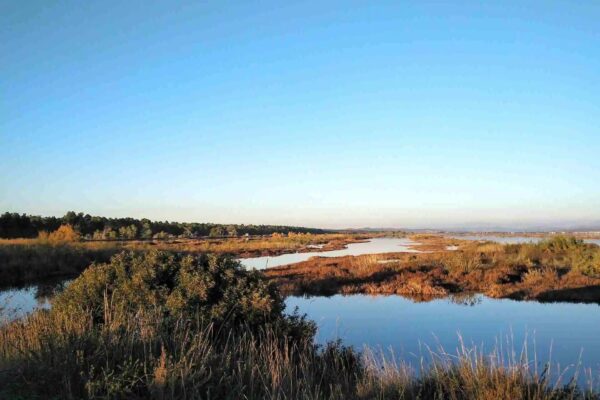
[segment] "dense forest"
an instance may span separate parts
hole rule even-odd
[[[35,237],[42,231],[53,232],[62,225],[70,225],[86,239],[106,240],[115,239],[142,239],[180,237],[216,237],[248,235],[262,235],[293,232],[300,233],[325,233],[326,230],[291,226],[222,224],[206,223],[187,223],[163,221],[152,221],[148,219],[122,218],[108,218],[70,211],[62,217],[46,217],[6,212],[0,216],[0,238],[30,238]]]

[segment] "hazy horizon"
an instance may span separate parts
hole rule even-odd
[[[486,226],[509,229],[600,227],[600,3],[568,1],[435,4],[431,3],[261,2],[228,3],[116,2],[86,3],[29,1],[0,4],[0,190],[0,211],[59,216],[70,210],[111,217],[145,217],[155,220],[199,222],[296,225],[336,229],[372,227],[467,229]]]
[[[398,230],[432,230],[466,232],[479,232],[483,231],[496,232],[544,232],[565,230],[566,231],[600,231],[600,220],[586,220],[578,222],[568,221],[560,221],[552,223],[541,221],[519,219],[512,222],[491,222],[483,220],[478,221],[440,224],[433,223],[429,225],[423,224],[422,220],[415,223],[406,223],[370,225],[354,225],[332,224],[328,225],[320,224],[307,224],[306,220],[300,221],[292,219],[239,220],[233,219],[213,220],[201,217],[191,218],[189,214],[185,214],[181,217],[168,217],[175,214],[162,213],[163,217],[156,217],[146,214],[121,212],[115,211],[110,214],[103,214],[74,209],[61,212],[47,213],[25,212],[21,210],[0,210],[0,212],[13,212],[21,214],[61,217],[70,211],[97,216],[111,218],[119,218],[130,217],[140,219],[147,218],[153,221],[166,221],[184,223],[244,224],[249,225],[278,225],[299,226],[313,228],[341,230],[346,229]]]

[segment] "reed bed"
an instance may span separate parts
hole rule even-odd
[[[402,361],[397,361],[394,357],[366,348],[363,354],[363,361],[365,371],[357,389],[359,398],[378,399],[450,399],[454,400],[471,399],[485,400],[502,399],[530,399],[534,400],[559,399],[598,399],[598,394],[594,390],[591,378],[586,388],[579,388],[575,383],[577,369],[557,369],[553,374],[551,362],[538,367],[536,353],[529,355],[526,345],[522,347],[520,352],[515,351],[515,346],[496,347],[490,354],[475,346],[466,346],[461,342],[455,353],[447,353],[443,348],[433,349],[427,348],[419,364],[415,367]],[[565,384],[567,373],[572,373],[573,379]]]
[[[416,367],[366,348],[360,353],[339,343],[331,343],[323,347],[315,346],[310,336],[291,339],[275,328],[266,326],[255,331],[241,327],[216,332],[214,325],[196,325],[184,319],[176,320],[171,329],[165,330],[159,309],[142,317],[138,316],[127,321],[118,321],[119,329],[114,329],[114,322],[106,321],[99,327],[89,318],[76,320],[66,317],[52,321],[47,313],[39,313],[0,330],[0,396],[19,398],[103,399],[112,398],[185,399],[203,398],[224,399],[378,399],[527,400],[600,399],[591,386],[581,389],[573,382],[563,385],[567,370],[551,374],[551,364],[540,367],[521,353],[496,351],[487,354],[473,347],[461,346],[455,355],[447,353],[442,349],[426,351],[428,359]]]

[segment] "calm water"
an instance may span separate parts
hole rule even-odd
[[[505,349],[513,347],[519,353],[524,343],[528,343],[530,355],[535,346],[539,363],[547,362],[551,354],[552,361],[564,368],[577,363],[581,352],[582,367],[591,369],[596,380],[600,379],[600,306],[587,304],[545,303],[490,299],[480,295],[474,296],[465,303],[444,299],[418,303],[399,296],[336,295],[331,297],[289,297],[286,302],[289,313],[296,307],[318,324],[317,342],[322,343],[339,338],[345,343],[360,349],[366,345],[392,353],[397,357],[417,365],[421,355],[427,355],[426,344],[434,349],[441,345],[446,352],[456,354],[460,333],[466,345],[482,346],[489,353],[500,340]]]
[[[448,237],[465,240],[486,241],[492,241],[504,244],[514,244],[527,243],[529,242],[536,243],[546,238],[540,237],[514,236],[510,237],[508,236],[486,235],[451,235]],[[600,245],[600,239],[584,239],[584,242],[593,244]]]
[[[6,289],[0,290],[0,323],[12,320],[21,317],[34,310],[40,308],[50,308],[50,300],[56,293],[64,288],[68,284],[69,280],[60,280],[58,281],[53,281],[17,288]]]
[[[376,238],[362,243],[352,243],[348,245],[346,249],[330,251],[320,252],[292,253],[269,257],[261,257],[240,259],[243,265],[249,268],[261,269],[301,262],[305,261],[314,256],[325,257],[355,256],[359,255],[398,252],[419,252],[408,247],[416,243],[408,238]]]

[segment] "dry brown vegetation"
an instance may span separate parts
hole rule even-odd
[[[256,237],[220,239],[185,239],[140,241],[136,240],[92,241],[81,240],[80,236],[70,225],[63,225],[56,232],[41,232],[36,239],[0,239],[0,287],[24,284],[59,276],[74,277],[94,262],[105,262],[114,254],[123,250],[143,252],[154,250],[174,251],[191,254],[211,253],[232,255],[236,257],[250,257],[266,255],[275,255],[292,252],[320,251],[342,249],[349,243],[363,240],[369,236],[352,234],[301,234],[291,233],[287,235],[278,234]],[[321,244],[323,248],[310,247]]]
[[[154,249],[195,253],[209,253],[233,255],[237,257],[248,257],[273,256],[286,253],[299,252],[325,251],[341,249],[350,243],[364,240],[372,236],[353,234],[298,234],[292,233],[285,235],[276,233],[268,236],[241,238],[211,239],[184,239],[164,241],[134,241],[122,242],[125,247],[132,250],[147,249]],[[310,247],[322,244],[322,248]]]
[[[600,239],[600,232],[596,231],[584,231],[554,232],[550,233],[545,231],[537,232],[505,232],[483,231],[475,231],[471,232],[452,233],[455,236],[492,236],[509,238],[512,237],[547,238],[550,236],[571,236],[580,239]]]
[[[338,293],[399,294],[425,299],[457,293],[480,292],[491,297],[521,299],[536,299],[544,301],[567,301],[600,302],[600,247],[584,243],[574,238],[556,237],[538,244],[503,245],[492,243],[461,242],[458,251],[441,251],[426,253],[392,253],[351,257],[329,258],[316,257],[301,263],[269,269],[265,272],[268,278],[275,282],[283,292],[292,294],[329,295]]]
[[[305,252],[337,250],[343,248],[350,243],[363,241],[369,238],[379,236],[374,234],[349,234],[343,233],[323,234],[297,233],[281,234],[277,233],[266,236],[224,238],[214,239],[197,239],[111,240],[82,240],[79,234],[68,225],[63,225],[57,231],[51,232],[41,231],[38,238],[30,239],[25,238],[13,239],[0,239],[0,247],[14,245],[65,244],[78,245],[89,249],[114,247],[119,249],[136,250],[150,250],[148,249],[197,253],[205,253],[226,254],[241,257],[273,256],[293,252]],[[310,247],[318,245],[323,247]]]
[[[52,278],[65,277],[75,277],[94,262],[104,262],[109,260],[111,256],[120,251],[119,247],[109,243],[97,243],[93,245],[85,245],[80,242],[56,242],[42,241],[35,239],[21,239],[17,240],[3,241],[0,245],[0,287],[14,286],[35,283]]]
[[[423,252],[446,251],[449,246],[458,246],[469,243],[468,241],[456,239],[440,235],[430,234],[416,234],[409,237],[412,240],[417,243],[411,248]]]
[[[54,244],[61,243],[65,243],[76,242],[80,240],[82,236],[70,225],[66,224],[60,226],[56,231],[50,232],[44,231],[40,231],[38,235],[38,241],[43,243],[45,242]]]

